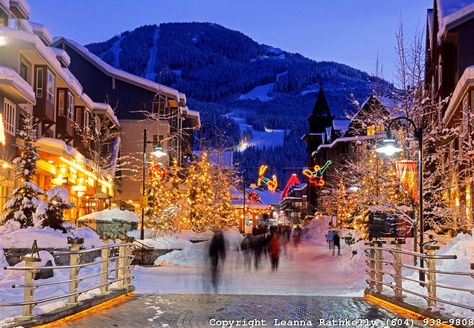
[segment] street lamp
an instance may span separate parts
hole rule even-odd
[[[151,141],[147,141],[147,131],[148,130],[144,129],[143,136],[143,156],[142,179],[142,189],[141,220],[140,239],[144,241],[144,232],[145,204],[146,194],[145,196],[146,180],[146,165],[147,161],[146,154],[146,148],[147,144],[154,144],[154,150],[149,154],[158,158],[166,156],[167,154],[159,144],[158,145]]]
[[[423,209],[423,166],[422,168],[423,152],[422,146],[423,138],[423,126],[417,127],[415,123],[409,117],[402,116],[391,120],[388,126],[387,137],[386,139],[382,141],[376,149],[376,152],[391,156],[402,151],[402,149],[397,146],[396,140],[392,138],[391,129],[393,124],[398,121],[404,120],[410,123],[414,130],[414,136],[418,143],[418,176],[419,198],[419,229],[420,233],[419,240],[419,247],[420,253],[423,253],[424,216]],[[423,270],[419,270],[419,281],[425,281],[425,275]],[[414,243],[416,248],[416,223],[414,229]],[[420,259],[420,268],[423,269],[424,265],[423,259]]]

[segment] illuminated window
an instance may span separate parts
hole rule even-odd
[[[55,85],[55,77],[53,73],[48,70],[47,73],[47,99],[50,103],[54,104],[55,97],[54,93]]]
[[[367,136],[372,136],[383,133],[384,131],[384,126],[382,125],[372,125],[367,127]]]
[[[4,107],[5,123],[6,131],[10,134],[14,136],[15,136],[16,132],[16,105],[11,102],[7,99],[5,97],[4,102]]]
[[[59,116],[65,116],[65,90],[59,90],[58,93],[58,108]]]
[[[68,119],[73,120],[74,120],[74,98],[73,96],[69,91],[68,96],[68,100],[67,115]]]
[[[44,83],[43,68],[37,68],[36,71],[36,96],[37,98],[41,98],[43,97]]]
[[[374,136],[375,134],[375,126],[373,125],[369,126],[367,128],[367,136]]]

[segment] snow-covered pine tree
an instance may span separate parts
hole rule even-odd
[[[18,188],[16,188],[4,207],[4,212],[2,220],[2,224],[12,220],[19,222],[21,228],[24,228],[36,225],[37,221],[36,211],[43,201],[38,197],[43,194],[43,190],[36,185],[33,181],[36,169],[36,163],[39,158],[37,150],[34,144],[36,140],[36,132],[30,119],[26,118],[23,122],[23,128],[18,133],[19,138],[23,141],[19,147],[21,155],[14,160],[15,170],[16,177],[20,183]]]
[[[69,202],[69,195],[68,191],[64,188],[60,187],[55,187],[47,192],[48,202],[44,209],[44,213],[40,216],[42,227],[50,227],[57,230],[62,230],[65,234],[66,230],[63,226],[64,210],[74,207],[74,204]]]

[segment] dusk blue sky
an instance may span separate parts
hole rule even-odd
[[[407,31],[412,32],[425,26],[426,9],[432,6],[432,0],[240,0],[227,1],[223,0],[30,0],[32,11],[32,20],[46,25],[54,36],[66,36],[83,44],[106,40],[117,34],[147,24],[158,24],[164,22],[211,22],[220,24],[228,28],[240,31],[260,43],[264,43],[291,52],[298,52],[312,59],[334,61],[346,64],[373,74],[377,52],[384,69],[384,77],[392,82],[395,78],[396,58],[394,48],[398,17],[403,17]]]

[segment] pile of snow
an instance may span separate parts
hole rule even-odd
[[[152,239],[147,239],[143,240],[143,244],[144,244],[155,249],[183,249],[192,245],[193,243],[190,241],[186,239],[177,238],[176,236],[171,236],[169,237],[159,237]]]
[[[67,233],[47,227],[43,228],[36,227],[32,227],[24,229],[17,229],[12,232],[9,225],[0,228],[0,248],[30,248],[34,240],[36,240],[39,248],[69,248],[70,245],[67,244],[67,237],[71,237],[84,238],[84,242],[83,247],[88,248],[102,246],[103,244],[99,236],[94,231],[89,228],[77,228],[67,224],[64,225],[68,231]]]
[[[155,266],[201,266],[206,263],[208,256],[209,241],[205,242],[199,243],[190,243],[181,250],[175,250],[169,253],[163,255],[157,258],[154,263]],[[227,251],[234,251],[239,249],[239,246],[243,238],[242,234],[237,229],[233,229],[228,231],[224,231],[224,237],[227,247]],[[212,238],[211,234],[210,238]]]
[[[199,241],[210,240],[212,237],[213,233],[212,231],[198,232],[187,230],[188,231],[183,231],[176,236],[181,239],[185,239],[191,241]]]
[[[155,266],[201,266],[206,262],[207,258],[208,242],[204,243],[199,243],[193,244],[181,250],[175,250],[169,253],[163,255],[157,258],[154,263]]]
[[[78,222],[91,220],[93,221],[108,222],[117,221],[134,222],[138,222],[138,215],[134,212],[118,209],[120,208],[112,208],[97,212],[91,213],[81,217],[77,219]]]

